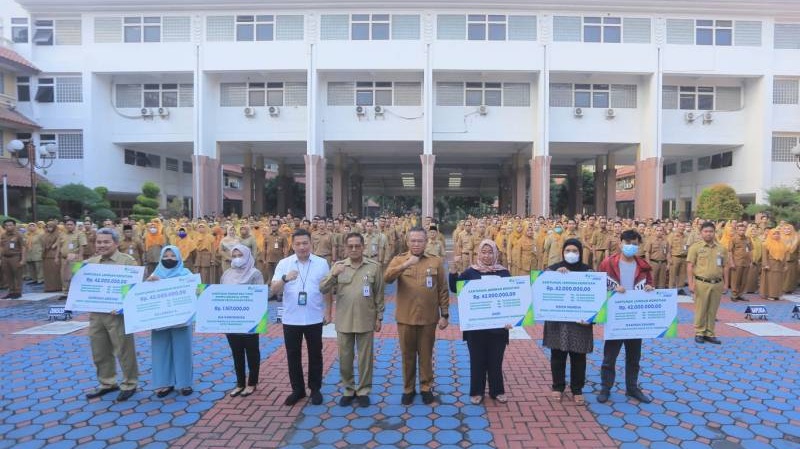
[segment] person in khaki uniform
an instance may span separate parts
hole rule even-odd
[[[715,241],[715,225],[710,222],[706,222],[701,225],[700,235],[702,240],[693,244],[689,249],[687,257],[687,272],[690,292],[694,293],[695,311],[694,327],[696,343],[706,343],[721,344],[720,340],[715,336],[715,321],[720,302],[728,284],[726,265],[728,264],[728,255],[727,250]]]
[[[45,232],[42,237],[41,242],[43,249],[44,292],[60,292],[62,287],[60,273],[60,263],[58,243],[60,235],[56,221],[49,221],[45,227]]]
[[[312,248],[312,253],[326,260],[330,266],[331,265],[333,252],[333,242],[332,235],[326,227],[324,221],[321,221],[316,231],[311,234]]]
[[[321,281],[320,290],[324,295],[336,289],[335,324],[338,345],[342,394],[339,405],[348,407],[355,399],[362,408],[370,405],[369,395],[372,388],[374,357],[373,356],[374,332],[380,332],[384,308],[384,283],[381,266],[378,262],[363,257],[364,236],[352,232],[345,237],[349,257],[334,264],[329,274]],[[353,365],[355,348],[358,352],[358,363],[359,381],[357,387],[354,380]]]
[[[10,292],[4,296],[3,299],[16,299],[22,297],[22,289],[24,268],[26,263],[26,251],[24,238],[17,230],[15,221],[11,219],[7,219],[3,221],[3,226],[5,231],[0,238],[0,266],[3,276]]]
[[[59,257],[61,270],[62,292],[60,299],[66,300],[72,275],[72,264],[81,261],[84,249],[87,243],[85,234],[80,232],[76,231],[76,222],[72,219],[66,219],[64,225],[66,231],[61,233],[60,238],[57,244],[59,252]]]
[[[136,261],[136,265],[142,265],[143,263],[144,247],[142,243],[134,238],[133,226],[129,225],[123,225],[122,232],[123,237],[119,243],[118,249],[121,253],[129,255]]]
[[[512,249],[512,265],[514,268],[512,272],[513,276],[527,275],[532,270],[538,267],[538,259],[535,245],[533,227],[528,223],[525,233],[517,240]]]
[[[207,222],[200,222],[197,227],[197,234],[195,237],[195,259],[194,272],[200,274],[203,283],[213,283],[214,275],[214,269],[217,265],[216,258],[216,248],[215,239],[213,235],[209,233]]]
[[[271,283],[277,263],[282,259],[288,256],[288,252],[289,245],[287,237],[283,234],[279,232],[279,224],[278,220],[274,219],[270,221],[270,233],[264,236],[264,247],[259,252],[262,259],[265,270],[263,274],[266,283]]]
[[[590,240],[589,248],[592,253],[592,265],[595,272],[598,268],[601,261],[607,256],[606,249],[608,245],[609,233],[607,229],[607,218],[601,217],[598,221],[597,229],[594,231]]]
[[[728,244],[727,250],[730,256],[729,266],[730,268],[730,279],[731,301],[749,301],[741,295],[746,292],[746,283],[750,267],[752,263],[752,247],[750,239],[746,235],[747,225],[743,222],[738,222],[735,229],[735,234],[730,240]]]
[[[653,236],[644,244],[644,256],[647,261],[652,267],[652,274],[655,288],[659,289],[663,289],[667,287],[667,249],[668,245],[663,226],[658,225]]]
[[[762,270],[762,250],[764,241],[762,236],[763,232],[761,228],[752,224],[749,232],[749,236],[752,250],[751,255],[752,263],[748,270],[748,274],[746,283],[745,292],[750,293],[756,293],[759,289],[759,280]]]
[[[431,224],[428,228],[428,238],[424,252],[442,258],[446,256],[445,248],[443,244],[439,238],[439,233],[436,225]]]
[[[465,220],[463,227],[463,230],[459,233],[454,253],[454,260],[459,266],[459,272],[463,272],[468,267],[472,264],[472,260],[474,255],[474,242],[472,224],[469,220]]]
[[[375,223],[371,220],[367,220],[365,224],[365,232],[364,236],[365,242],[365,249],[364,256],[380,263],[385,266],[388,261],[388,244],[384,235],[376,231]]]
[[[433,349],[437,324],[440,330],[448,327],[449,311],[449,291],[442,259],[425,254],[426,234],[423,228],[416,227],[408,231],[407,242],[409,250],[393,258],[384,275],[385,284],[389,284],[397,280],[396,309],[396,316],[403,371],[403,393],[401,401],[403,405],[411,405],[415,396],[417,361],[419,363],[420,390],[424,404],[430,404],[436,399],[432,392],[433,372]]]
[[[138,385],[138,368],[134,338],[133,334],[126,334],[123,315],[115,313],[106,313],[90,312],[89,317],[89,334],[93,360],[100,385],[94,390],[86,394],[86,399],[92,399],[117,390],[121,390],[116,399],[117,403],[129,399],[135,392]],[[98,264],[123,265],[136,265],[136,261],[131,257],[118,251],[119,236],[115,228],[102,228],[96,232],[96,249],[98,254],[86,260],[87,263]],[[120,386],[117,382],[116,361],[122,369],[123,379]]]
[[[669,263],[669,280],[668,287],[682,289],[686,282],[686,258],[688,253],[689,243],[689,237],[684,233],[685,225],[679,222],[674,231],[668,238],[668,252],[670,256]]]
[[[35,223],[30,223],[27,227],[25,239],[26,252],[26,257],[28,272],[29,284],[43,284],[44,280],[43,263],[42,232]]]

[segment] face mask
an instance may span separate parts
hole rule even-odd
[[[561,227],[557,227],[554,229],[555,233],[560,234],[564,231],[563,230]]]
[[[181,231],[177,233],[180,238],[185,238],[187,236],[186,232],[182,231]]]
[[[157,228],[156,228],[152,227],[154,228],[149,228],[149,232],[153,234],[155,234],[157,232]]]
[[[178,265],[178,261],[174,259],[162,259],[161,261],[161,265],[168,269],[170,269],[174,268]]]
[[[636,255],[638,251],[638,245],[634,244],[624,244],[622,247],[622,253],[627,257],[632,257]]]
[[[240,268],[244,266],[245,264],[245,259],[242,257],[236,257],[238,258],[233,258],[231,262],[231,265],[236,268]]]
[[[567,263],[572,264],[573,264],[577,263],[580,259],[580,255],[578,253],[570,252],[566,252],[568,253],[564,253],[564,259]]]

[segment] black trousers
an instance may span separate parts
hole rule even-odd
[[[323,364],[322,355],[322,323],[307,325],[283,325],[284,339],[288,363],[290,382],[293,392],[300,394],[305,394],[305,385],[302,364],[302,341],[305,337],[308,354],[308,387],[313,391],[317,391],[321,388]]]
[[[232,351],[237,382],[237,387],[242,388],[248,385],[253,386],[257,385],[259,376],[260,363],[259,334],[226,334],[227,339]],[[246,360],[249,372],[247,383],[245,383],[245,362]]]
[[[606,340],[604,344],[604,356],[601,369],[601,380],[602,388],[609,391],[614,386],[615,376],[616,360],[624,343],[626,353],[625,364],[626,390],[631,391],[638,389],[638,377],[640,369],[640,363],[642,348],[642,339],[626,339],[622,340]]]
[[[567,358],[569,355],[570,363],[570,388],[573,395],[581,395],[585,384],[586,374],[586,354],[582,353],[561,351],[557,349],[551,349],[551,371],[553,383],[552,387],[553,391],[564,392],[566,385],[566,370]]]
[[[488,377],[489,393],[492,398],[496,398],[499,394],[505,394],[502,366],[505,350],[507,343],[504,335],[475,331],[479,335],[473,335],[467,338],[467,344],[470,357],[470,396],[484,396]]]

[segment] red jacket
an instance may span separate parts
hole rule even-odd
[[[621,258],[621,253],[616,253],[602,260],[597,270],[601,272],[606,272],[608,279],[608,290],[613,290],[616,286],[621,285],[619,267],[619,262]],[[637,256],[633,256],[637,265],[635,271],[634,290],[643,290],[646,285],[653,285],[652,272],[652,268],[646,260]]]

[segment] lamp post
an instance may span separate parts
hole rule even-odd
[[[37,147],[32,141],[24,142],[17,140],[12,140],[7,144],[7,149],[20,167],[24,168],[29,167],[30,171],[31,189],[32,221],[37,222],[36,175],[35,170],[48,168],[53,164],[56,148],[55,144],[44,144]]]

